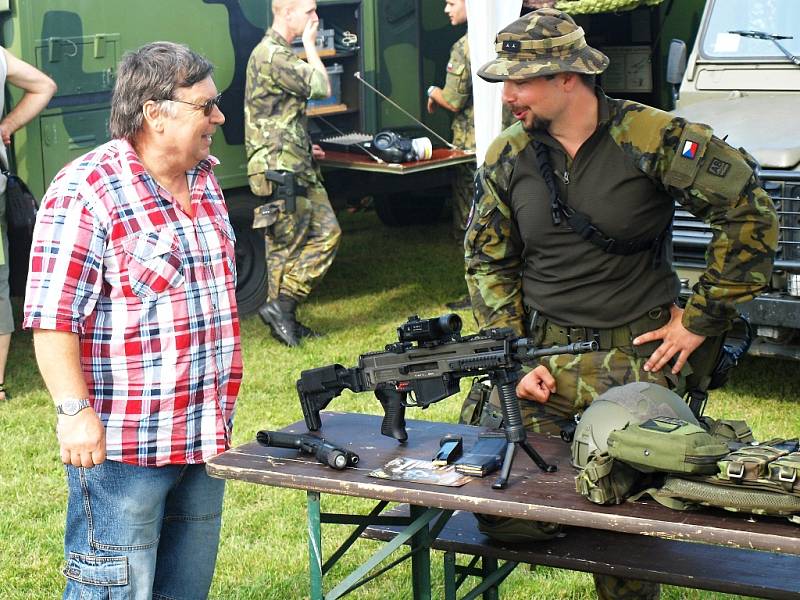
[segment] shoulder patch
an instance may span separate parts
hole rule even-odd
[[[720,177],[725,177],[731,167],[731,163],[722,160],[716,157],[714,157],[710,162],[708,168],[708,172],[713,175]]]

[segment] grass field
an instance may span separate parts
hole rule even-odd
[[[386,229],[372,213],[340,214],[344,232],[341,249],[328,276],[299,313],[304,322],[328,335],[291,350],[272,340],[257,317],[242,319],[245,377],[237,412],[234,445],[252,441],[257,430],[279,428],[303,418],[293,385],[300,370],[335,362],[351,366],[360,352],[380,349],[396,336],[396,327],[410,315],[434,316],[447,311],[443,304],[465,293],[461,255],[446,223],[405,229]],[[60,595],[63,523],[66,503],[66,489],[54,431],[55,414],[34,362],[30,333],[15,333],[6,381],[14,397],[0,408],[0,599],[54,598]],[[235,482],[228,484],[219,559],[211,597],[219,599],[288,599],[308,597],[304,493]],[[727,388],[713,393],[707,414],[748,420],[759,438],[800,433],[800,369],[796,363],[750,358],[738,369]],[[594,598],[590,575],[540,568],[533,571],[518,569],[503,587],[503,598],[574,599]],[[410,569],[404,566],[355,592],[356,599],[409,598]],[[347,394],[333,401],[331,408],[380,414],[379,403],[369,394]],[[410,411],[410,418],[456,421],[461,399],[453,397],[424,411]],[[355,499],[325,496],[322,510],[366,509],[372,504]],[[734,598],[726,595],[665,587],[662,598]],[[343,568],[353,567],[377,546],[365,541],[356,554],[342,561]],[[474,331],[472,316],[464,312],[465,331]],[[435,597],[443,596],[442,581],[436,578]],[[326,552],[335,546],[326,533]],[[340,527],[339,538],[344,539],[347,527]]]

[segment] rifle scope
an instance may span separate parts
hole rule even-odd
[[[400,342],[430,342],[446,340],[459,333],[462,327],[462,320],[455,312],[437,317],[428,319],[420,319],[417,315],[413,315],[408,318],[407,322],[398,327],[398,338]]]

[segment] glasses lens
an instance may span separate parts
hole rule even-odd
[[[203,111],[205,116],[210,116],[214,108],[214,106],[218,106],[221,98],[221,94],[218,94],[217,96],[205,102],[203,106]]]

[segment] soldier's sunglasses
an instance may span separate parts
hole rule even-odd
[[[201,104],[194,103],[175,99],[169,99],[170,101],[175,102],[186,104],[192,106],[197,109],[203,111],[204,116],[210,116],[215,106],[219,106],[222,94],[218,94],[218,95],[214,97]]]

